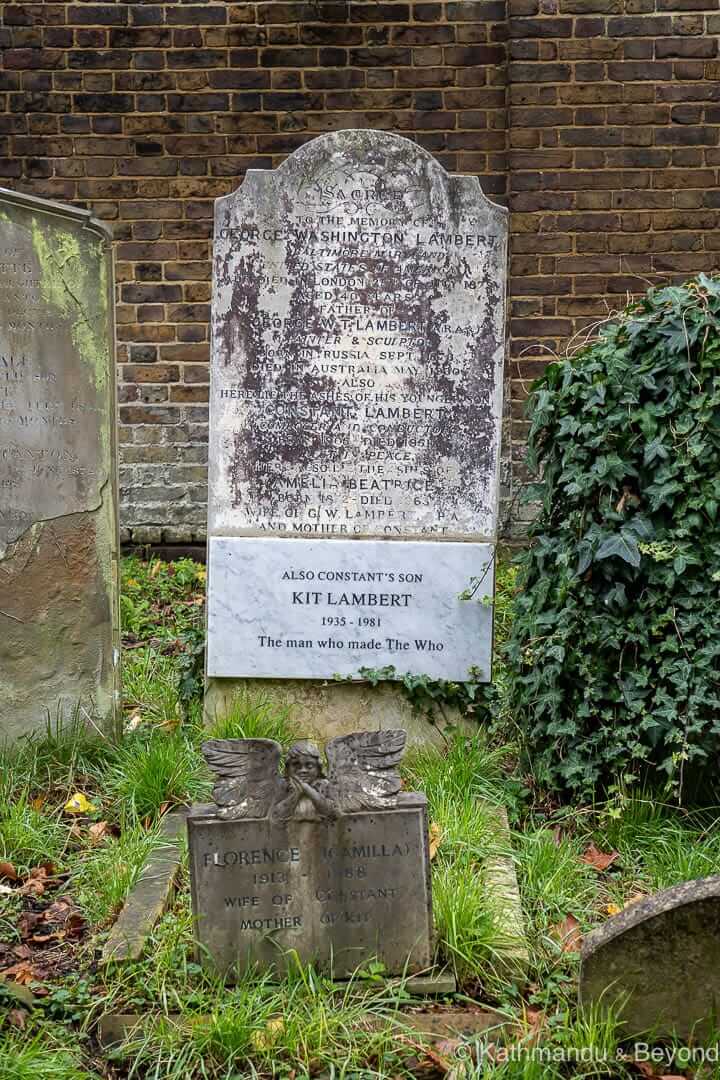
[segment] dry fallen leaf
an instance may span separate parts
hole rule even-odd
[[[622,909],[620,906],[614,903],[610,903],[605,906],[606,913],[610,916],[614,916],[620,913]]]
[[[18,875],[16,870],[12,863],[2,861],[4,862],[0,862],[0,876],[8,879],[9,880],[18,880]]]
[[[438,1044],[434,1049],[431,1045],[421,1048],[425,1058],[429,1060],[435,1068],[446,1076],[450,1073],[453,1067],[452,1061],[448,1059],[447,1053],[448,1049],[454,1055],[457,1048],[460,1044],[459,1040],[455,1041],[451,1040],[444,1040],[442,1044]]]
[[[32,936],[36,927],[42,922],[42,914],[28,911],[23,911],[18,918],[16,927],[23,941]]]
[[[429,856],[431,860],[435,857],[442,841],[442,832],[438,823],[431,823],[429,827]]]
[[[582,941],[582,935],[579,922],[573,915],[569,914],[563,921],[552,928],[551,933],[559,942],[563,953],[569,953],[579,951]]]
[[[45,805],[47,797],[44,795],[39,795],[32,799],[31,804],[32,809],[36,811],[41,811]]]
[[[619,853],[615,851],[608,853],[601,852],[592,841],[581,856],[581,860],[599,872],[605,871],[619,857]]]
[[[127,722],[126,727],[126,731],[129,733],[134,731],[142,724],[143,720],[141,713],[136,710],[131,716]]]
[[[21,985],[28,985],[36,980],[36,976],[35,969],[29,964],[25,962],[21,962],[11,967],[7,968],[2,972],[3,976],[10,978]]]
[[[16,1008],[10,1010],[7,1015],[7,1019],[11,1025],[22,1030],[26,1027],[26,1022],[28,1014],[24,1009]]]
[[[526,1030],[521,1032],[519,1038],[512,1041],[521,1045],[537,1044],[541,1036],[546,1023],[546,1015],[544,1011],[538,1007],[534,1006],[526,1006],[523,1011],[523,1017],[526,1026]]]
[[[109,825],[107,821],[102,821],[90,825],[88,829],[88,834],[93,845],[97,845],[108,835]]]
[[[46,890],[46,878],[39,877],[30,877],[18,891],[22,895],[38,897],[43,895]]]
[[[81,814],[91,812],[96,809],[83,792],[76,792],[70,798],[64,806],[64,812],[72,814]]]

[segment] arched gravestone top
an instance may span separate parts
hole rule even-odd
[[[209,534],[492,539],[496,533],[499,443],[502,382],[507,212],[483,196],[477,177],[449,175],[430,154],[405,138],[377,131],[353,130],[320,136],[293,153],[276,171],[250,171],[237,192],[216,202],[213,319]]]
[[[720,875],[688,882],[660,891],[644,900],[633,904],[586,937],[582,949],[580,992],[582,1003],[616,1008],[629,1035],[650,1030],[659,1035],[676,1034],[684,1038],[713,1031],[713,1015],[720,1020]]]

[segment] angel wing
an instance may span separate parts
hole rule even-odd
[[[344,813],[365,809],[389,808],[395,805],[397,795],[401,788],[401,779],[397,770],[405,749],[407,734],[402,728],[378,731],[359,732],[333,739],[326,747],[329,778],[337,793],[338,800]]]
[[[213,789],[212,797],[219,806],[229,808],[227,815],[236,818],[266,817],[274,801],[279,781],[278,771],[282,747],[272,739],[210,739],[202,742],[202,753],[218,781]]]

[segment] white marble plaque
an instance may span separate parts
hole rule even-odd
[[[218,535],[356,536],[493,540],[496,532],[505,303],[507,211],[486,199],[475,176],[450,176],[428,152],[408,140],[385,132],[354,130],[327,134],[304,145],[274,171],[250,170],[238,192],[216,201],[210,417],[209,534]]]
[[[394,666],[397,678],[408,672],[454,681],[468,680],[473,669],[480,680],[489,682],[492,639],[492,608],[485,598],[493,595],[493,548],[490,544],[416,541],[345,540],[215,537],[209,543],[207,674],[211,677],[330,678],[336,675],[359,677],[359,669]]]

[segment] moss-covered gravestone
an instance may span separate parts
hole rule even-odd
[[[107,231],[88,212],[0,189],[0,601],[0,737],[14,737],[77,713],[105,724],[112,721],[117,707],[119,663],[117,497],[115,443],[113,293],[111,248]]]

